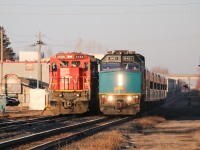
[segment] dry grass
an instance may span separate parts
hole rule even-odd
[[[25,111],[27,112],[23,112],[16,114],[18,113],[10,113],[9,116],[10,118],[21,117],[29,117],[34,116],[32,117],[37,116],[41,116],[41,111],[37,111],[33,112],[29,111]]]
[[[102,132],[92,136],[88,138],[75,143],[67,146],[61,149],[64,150],[113,150],[120,149],[120,147],[123,143],[124,141],[122,136],[119,132],[115,131],[110,131],[106,132]]]
[[[138,122],[139,126],[141,126],[143,128],[147,128],[155,126],[156,124],[161,122],[165,121],[165,118],[154,116],[150,116],[152,117],[147,117],[139,119]]]
[[[12,108],[8,107],[7,111],[5,113],[5,117],[10,118],[25,117],[25,118],[28,117],[40,117],[42,112],[43,111],[36,110],[32,111],[34,110],[30,111],[31,110],[25,110],[21,111],[20,109],[16,108]],[[1,112],[0,117],[1,117],[3,116]]]

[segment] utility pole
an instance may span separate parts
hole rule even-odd
[[[37,64],[38,68],[38,73],[37,84],[37,88],[39,88],[39,81],[41,81],[41,42],[42,44],[41,39],[41,32],[39,32],[39,38],[38,36],[39,40],[37,41],[38,49],[38,66]]]
[[[41,46],[44,45],[46,45],[42,42],[41,37],[41,32],[39,32],[38,39],[37,43],[32,45],[34,46],[38,45],[38,57],[37,70],[38,68],[37,73],[37,88],[39,88],[39,81],[43,80],[41,78],[41,73],[42,75],[41,70]]]
[[[200,75],[197,81],[197,86],[200,86],[200,82],[199,84],[200,80]],[[198,65],[200,68],[200,55],[199,58],[199,65]],[[199,93],[199,105],[200,103],[200,92]],[[200,87],[196,87],[199,88],[199,92],[200,91]],[[200,71],[199,69],[198,71]]]
[[[199,59],[199,65],[198,65],[200,68],[200,56]]]
[[[0,45],[1,43],[1,77],[0,81],[1,85],[0,84],[1,88],[0,89],[0,93],[4,92],[2,91],[2,87],[3,73],[3,27],[0,27],[1,40]]]

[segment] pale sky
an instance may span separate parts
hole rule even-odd
[[[145,56],[146,60],[146,66],[150,69],[155,66],[160,66],[168,69],[172,73],[188,74],[199,73],[198,66],[200,63],[200,0],[33,0],[0,0],[0,26],[4,27],[12,45],[14,52],[34,50],[37,50],[37,47],[32,47],[29,45],[36,43],[39,30],[42,34],[42,40],[47,44],[41,48],[45,52],[45,56],[48,57],[60,51],[66,52],[81,51],[85,53],[93,53],[106,54],[108,50],[123,49],[133,50]]]

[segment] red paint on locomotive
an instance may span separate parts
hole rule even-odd
[[[54,56],[50,59],[50,69],[49,73],[50,79],[49,85],[50,93],[50,105],[51,111],[55,114],[81,114],[89,111],[93,112],[99,110],[98,91],[98,66],[99,60],[92,56],[80,53],[73,52],[71,53],[59,53]]]
[[[75,53],[59,53],[50,59],[50,90],[89,90],[90,86],[91,78],[90,57],[89,57],[86,55],[81,53],[77,53],[73,52]]]

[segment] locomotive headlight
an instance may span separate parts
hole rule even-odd
[[[108,100],[109,102],[113,101],[113,96],[108,96]]]
[[[122,74],[119,74],[117,80],[118,78],[118,86],[122,86],[123,84],[123,78]]]
[[[132,98],[131,96],[128,96],[127,99],[129,102],[133,99]]]
[[[76,96],[79,97],[82,95],[79,93],[77,93]]]
[[[58,97],[59,96],[61,98],[63,96],[62,93],[59,93]]]

